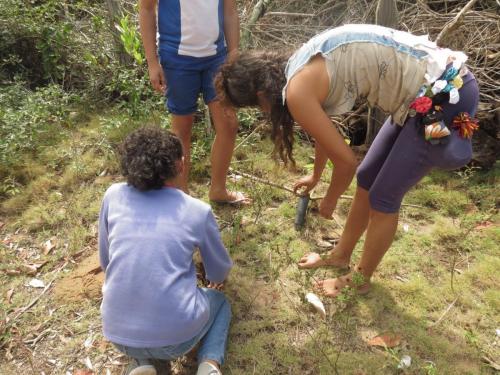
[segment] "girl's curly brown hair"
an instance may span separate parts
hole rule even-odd
[[[288,160],[295,164],[292,154],[293,142],[293,127],[294,121],[287,107],[283,102],[282,91],[286,83],[285,68],[290,53],[286,52],[258,51],[253,51],[242,53],[222,65],[215,79],[215,84],[219,99],[224,103],[238,108],[250,106],[260,106],[257,93],[261,92],[271,105],[270,119],[272,124],[271,137],[275,145],[275,151],[286,164]]]
[[[143,127],[129,134],[120,146],[121,166],[123,176],[127,178],[127,183],[141,191],[145,191],[155,189],[161,189],[164,185],[165,181],[175,177],[178,173],[176,162],[180,160],[183,156],[182,145],[179,139],[172,133],[158,127]]]

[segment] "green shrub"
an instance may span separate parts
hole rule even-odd
[[[43,146],[47,146],[57,141],[64,132],[65,125],[67,124],[70,111],[70,103],[75,100],[72,95],[65,92],[57,85],[51,85],[31,91],[19,84],[0,88],[0,164],[4,170],[0,170],[0,176],[8,169],[20,163],[23,154],[30,152],[34,154]]]

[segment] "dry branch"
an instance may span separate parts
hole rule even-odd
[[[293,189],[273,182],[253,175],[230,168],[230,172],[235,175],[241,176],[260,183],[286,191],[295,195],[296,196],[301,196],[296,193]],[[423,208],[423,206],[416,205],[412,204],[407,204],[403,203],[402,206],[412,207],[417,208]],[[343,199],[352,200],[354,196],[346,195],[342,195],[338,198]],[[318,200],[324,198],[324,196],[319,196],[315,197],[311,197],[311,200]]]
[[[458,25],[458,22],[462,19],[464,15],[477,1],[478,0],[470,0],[453,19],[445,25],[441,32],[438,35],[435,41],[439,46],[439,43],[443,38],[445,36],[455,29]]]
[[[308,13],[287,12],[286,12],[268,12],[267,15],[270,16],[281,16],[300,17],[314,17],[314,14]]]
[[[255,6],[249,19],[246,27],[242,34],[242,41],[244,46],[249,46],[251,31],[257,21],[264,15],[267,8],[271,0],[259,0]]]

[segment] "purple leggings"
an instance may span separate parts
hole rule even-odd
[[[473,75],[469,73],[463,78],[464,84],[460,91],[460,101],[455,105],[447,103],[442,105],[445,122],[451,130],[448,143],[444,144],[432,145],[424,139],[422,125],[417,122],[415,117],[408,117],[403,127],[393,124],[389,117],[385,122],[357,171],[357,180],[358,186],[368,191],[371,208],[384,213],[398,213],[404,194],[434,168],[438,168],[448,170],[460,168],[468,163],[472,156],[472,148],[470,139],[465,139],[460,137],[457,130],[451,128],[452,119],[461,112],[468,112],[471,116],[475,115],[479,99],[479,91],[477,83]]]

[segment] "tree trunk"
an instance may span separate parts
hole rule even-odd
[[[115,58],[119,61],[121,65],[128,65],[132,63],[132,58],[125,50],[122,43],[119,32],[116,26],[120,19],[124,15],[119,0],[106,0],[106,5],[108,9],[108,15],[109,29],[113,36],[114,46],[114,50]]]

